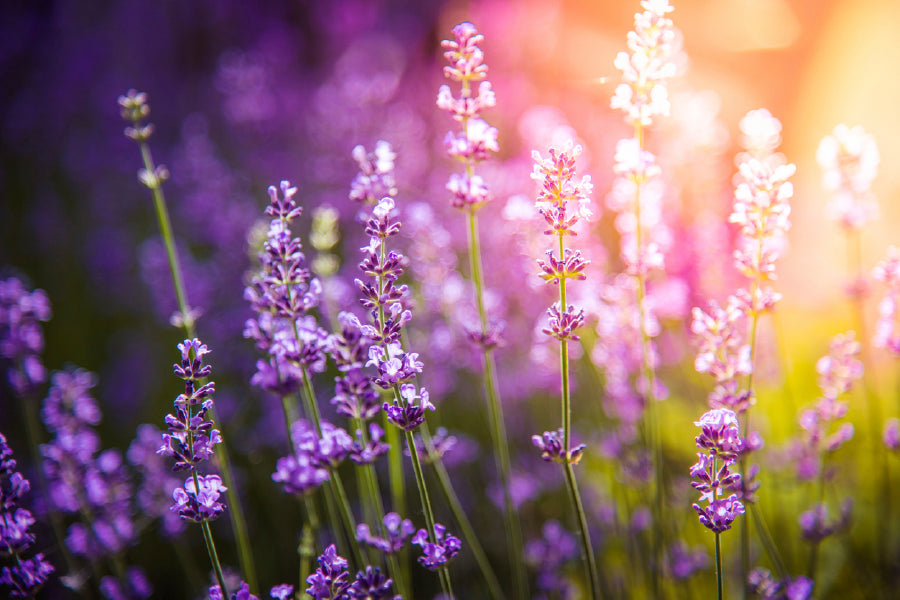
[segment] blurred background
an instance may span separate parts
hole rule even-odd
[[[472,456],[488,447],[472,357],[458,326],[473,315],[466,290],[463,219],[450,208],[443,185],[454,168],[440,142],[453,123],[433,105],[444,66],[439,45],[456,23],[469,19],[480,29],[498,105],[484,117],[499,130],[500,154],[483,168],[497,199],[482,212],[491,309],[506,320],[510,342],[498,359],[522,484],[528,530],[535,533],[557,505],[541,499],[544,471],[534,472],[529,437],[547,417],[555,419],[556,363],[534,346],[534,327],[550,300],[546,293],[502,293],[504,278],[521,275],[535,289],[532,247],[541,245],[535,222],[510,218],[521,199],[533,199],[530,152],[572,136],[586,147],[582,170],[593,177],[598,208],[610,186],[615,143],[631,131],[608,103],[620,76],[612,64],[640,7],[636,1],[487,0],[480,2],[346,0],[285,2],[81,0],[63,2],[11,0],[0,4],[0,277],[17,276],[48,292],[55,315],[47,325],[45,363],[52,369],[73,363],[97,373],[104,445],[126,448],[140,422],[160,424],[179,388],[170,371],[180,334],[167,323],[175,305],[149,192],[136,181],[141,155],[124,135],[116,98],[131,87],[148,93],[156,132],[150,142],[155,158],[172,172],[167,193],[192,305],[203,308],[198,330],[210,347],[224,432],[235,441],[255,531],[275,532],[272,546],[293,553],[291,536],[300,516],[283,517],[269,481],[272,463],[285,444],[276,401],[247,386],[256,355],[241,333],[250,311],[241,297],[246,273],[254,264],[252,229],[261,222],[266,187],[286,178],[299,188],[304,236],[316,207],[331,206],[339,213],[338,271],[325,285],[335,306],[353,306],[351,282],[363,237],[347,192],[357,169],[349,153],[357,143],[371,149],[380,138],[393,143],[412,276],[418,278],[415,342],[425,357],[429,389],[459,402],[436,419],[471,436]],[[674,423],[687,425],[702,412],[709,382],[689,374],[694,351],[685,335],[688,309],[734,288],[729,246],[697,267],[692,261],[702,246],[691,241],[708,215],[719,229],[730,210],[739,118],[764,106],[783,122],[781,152],[797,166],[789,252],[778,268],[784,302],[764,330],[764,390],[772,399],[761,426],[776,448],[796,432],[796,411],[816,398],[814,365],[833,335],[854,326],[844,289],[849,268],[844,234],[827,218],[815,148],[836,124],[861,125],[876,137],[882,166],[874,187],[882,216],[862,233],[866,269],[884,257],[897,235],[900,144],[899,3],[891,0],[674,0],[686,58],[670,88],[673,112],[647,135],[672,185],[670,209],[680,235],[669,268],[689,286],[682,308],[672,313],[666,363],[676,404],[664,410]],[[821,596],[877,597],[872,590],[855,592],[845,579],[873,550],[865,533],[823,558],[834,567]],[[619,268],[611,219],[604,215],[585,243],[597,281]],[[17,442],[18,409],[5,387],[0,400],[0,430]],[[691,437],[683,428],[665,436],[683,472],[693,459]],[[578,398],[590,419],[598,419],[597,382],[583,373]],[[289,580],[292,563],[260,560],[263,582]],[[153,581],[165,581],[166,546],[143,539],[141,552],[157,557]],[[894,389],[894,364],[883,361],[872,368],[879,390]],[[851,455],[861,460],[874,433],[862,426]],[[793,507],[774,519],[774,527],[797,528]],[[462,462],[463,468],[481,470],[472,482],[492,482],[490,467]],[[882,392],[882,415],[897,415],[893,400]],[[603,428],[582,427],[583,438],[600,441]],[[865,522],[875,505],[864,499],[857,514]],[[849,475],[851,484],[874,489],[875,483]],[[697,530],[694,542],[709,543]]]

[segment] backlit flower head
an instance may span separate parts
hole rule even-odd
[[[828,207],[829,216],[848,230],[857,230],[867,222],[877,217],[879,209],[871,190],[872,183],[877,174],[880,156],[874,137],[859,126],[851,128],[841,123],[820,142],[816,155],[818,161],[823,170],[823,187],[832,195]]]

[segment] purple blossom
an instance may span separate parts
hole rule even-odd
[[[124,578],[124,582],[112,576],[103,577],[100,583],[100,591],[107,600],[143,600],[150,597],[153,593],[153,589],[146,577],[146,575],[142,569],[138,567],[131,567],[127,569]]]
[[[434,542],[429,541],[428,531],[420,528],[412,539],[412,544],[420,546],[423,553],[417,560],[420,564],[430,570],[436,570],[453,558],[460,550],[462,546],[461,540],[446,532],[446,527],[436,522],[434,528]]]
[[[846,530],[850,525],[852,510],[852,502],[848,499],[841,506],[840,516],[834,520],[829,519],[828,510],[826,503],[818,503],[809,510],[802,513],[798,519],[803,539],[817,545],[826,538]]]
[[[581,338],[572,332],[584,324],[584,310],[576,307],[572,305],[568,305],[565,310],[560,310],[560,303],[555,303],[548,310],[548,316],[549,326],[542,329],[542,332],[560,341],[579,341]]]
[[[889,350],[895,357],[900,356],[900,334],[897,327],[898,310],[900,310],[900,250],[894,246],[889,246],[887,253],[887,258],[881,262],[873,269],[872,277],[885,285],[885,295],[879,303],[878,308],[879,315],[872,341],[875,347]]]
[[[558,593],[559,597],[566,598],[571,591],[571,582],[561,574],[565,564],[578,556],[578,544],[574,536],[563,528],[557,520],[548,520],[543,525],[541,531],[541,538],[529,540],[524,549],[525,560],[537,570],[537,578],[536,582],[538,589],[549,594]]]
[[[187,478],[183,487],[176,488],[173,492],[174,503],[170,510],[177,513],[183,519],[192,520],[196,522],[215,520],[224,513],[226,505],[219,501],[221,494],[227,490],[218,474],[206,476],[197,475],[196,484],[193,476]]]
[[[355,579],[348,589],[347,592],[350,598],[361,600],[380,600],[384,599],[397,600],[401,599],[400,595],[395,596],[390,593],[393,586],[393,580],[382,574],[378,567],[366,566],[365,571],[358,571]]]
[[[733,411],[726,409],[714,409],[705,413],[695,425],[701,427],[701,433],[696,439],[696,445],[704,452],[698,453],[698,462],[691,467],[691,475],[696,479],[690,484],[701,493],[700,502],[708,502],[706,508],[696,503],[691,506],[697,512],[701,523],[716,533],[720,533],[730,529],[732,523],[737,516],[744,513],[745,509],[737,494],[724,498],[724,490],[736,491],[740,490],[741,478],[740,474],[731,472],[729,468],[737,461],[745,446],[739,435],[737,417]]]
[[[238,589],[231,594],[231,600],[259,600],[258,597],[250,593],[249,586],[246,582],[241,581]],[[212,585],[208,590],[209,600],[226,600],[223,595],[219,585]],[[293,591],[293,586],[288,586]],[[278,587],[285,587],[283,586],[275,586]],[[273,595],[272,597],[277,597]]]
[[[29,549],[36,539],[30,528],[35,522],[30,511],[20,506],[22,500],[30,489],[30,483],[16,469],[16,462],[4,436],[0,433],[0,554],[14,556],[17,563],[11,567],[4,567],[0,572],[0,591],[6,586],[11,598],[29,598],[34,596],[54,570],[53,566],[44,560],[43,554],[37,554],[29,559],[22,557],[22,553]]]
[[[669,571],[674,579],[678,581],[683,581],[688,579],[698,572],[707,568],[710,561],[708,554],[703,546],[698,546],[690,549],[683,540],[678,540],[669,549],[667,556]]]
[[[280,458],[276,464],[276,471],[272,476],[272,480],[283,485],[285,492],[296,495],[304,495],[316,489],[329,478],[328,471],[320,466],[313,459],[309,452],[298,452],[298,454]]]
[[[391,404],[384,402],[382,408],[387,414],[388,420],[405,431],[415,431],[425,420],[425,410],[435,410],[434,405],[430,402],[428,391],[424,388],[417,389],[414,384],[402,384],[399,391],[400,401],[395,397]]]
[[[293,598],[294,586],[289,584],[282,584],[271,587],[270,591],[270,597],[275,600],[289,600]]]
[[[362,430],[357,430],[356,435],[357,439],[353,441],[349,451],[349,457],[357,465],[371,464],[390,450],[390,445],[382,441],[385,434],[384,430],[376,423],[370,423],[368,426],[368,437],[366,440]]]
[[[393,554],[401,550],[410,536],[416,531],[411,521],[407,519],[402,519],[397,513],[391,512],[384,516],[383,523],[387,538],[380,537],[372,535],[369,526],[364,523],[358,524],[355,539],[374,548],[385,554]]]
[[[346,592],[350,586],[347,570],[348,564],[347,560],[337,554],[335,545],[331,544],[326,548],[324,553],[317,558],[319,568],[305,580],[310,585],[305,591],[315,600],[339,600],[346,597]]]
[[[577,464],[581,460],[583,453],[586,448],[586,444],[581,444],[568,451],[563,447],[564,441],[564,433],[562,429],[552,432],[545,432],[541,435],[532,435],[532,441],[534,445],[541,450],[541,456],[544,461],[551,462]]]
[[[364,147],[359,145],[353,148],[352,155],[360,170],[352,182],[349,197],[352,201],[368,204],[374,204],[386,196],[394,196],[398,193],[394,171],[394,161],[396,157],[389,142],[379,140],[376,144],[373,152],[367,153]]]
[[[135,502],[143,514],[161,519],[161,526],[163,534],[169,537],[174,537],[183,531],[185,523],[169,509],[173,490],[181,484],[180,480],[172,475],[171,470],[157,451],[162,433],[153,425],[145,424],[138,427],[137,435],[130,445],[126,455],[128,461],[142,476],[142,481],[136,492]]]
[[[878,217],[878,206],[871,187],[878,170],[880,155],[875,139],[859,125],[852,128],[840,123],[834,129],[832,133],[821,140],[816,154],[816,158],[823,170],[823,188],[831,194],[831,199],[827,207],[829,217],[837,222],[847,231],[858,231],[865,223]]]
[[[813,581],[803,575],[793,578],[788,577],[784,580],[775,580],[769,571],[758,567],[748,574],[748,590],[763,600],[811,600],[814,585]]]
[[[101,450],[99,437],[90,425],[100,421],[100,415],[90,390],[96,382],[93,375],[85,371],[74,369],[66,372],[54,373],[42,413],[47,428],[55,437],[40,448],[43,458],[43,470],[46,476],[50,503],[58,512],[92,516],[89,520],[72,524],[69,528],[66,542],[72,552],[94,559],[123,550],[136,541],[137,535],[131,519],[133,491],[129,475],[118,449]]]
[[[30,396],[36,393],[40,385],[46,381],[47,375],[40,356],[44,346],[43,332],[40,322],[50,321],[51,313],[49,301],[45,292],[39,289],[29,293],[20,279],[11,278],[0,281],[0,355],[11,363],[7,373],[7,377],[15,393],[20,396]]]

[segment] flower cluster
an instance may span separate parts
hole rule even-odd
[[[859,126],[851,128],[841,123],[827,136],[821,141],[816,154],[816,158],[823,170],[823,186],[832,196],[827,208],[830,218],[838,222],[846,231],[857,231],[867,222],[876,218],[878,214],[878,207],[871,189],[872,183],[877,174],[880,156],[874,137]]]
[[[115,554],[136,542],[137,534],[131,518],[133,490],[120,452],[116,449],[100,450],[100,439],[93,427],[101,421],[101,413],[90,391],[95,385],[94,375],[84,370],[71,370],[53,373],[51,383],[41,414],[45,426],[54,436],[50,442],[41,446],[41,452],[44,458],[43,469],[46,476],[51,504],[56,511],[83,517],[68,527],[66,543],[72,553],[95,559]]]
[[[180,479],[173,475],[163,456],[157,453],[162,432],[156,426],[144,424],[138,427],[136,437],[129,446],[126,456],[128,461],[142,476],[142,481],[136,492],[135,501],[138,508],[144,515],[159,518],[161,522],[161,531],[167,537],[173,538],[184,530],[185,522],[177,515],[170,510],[173,490],[181,485]]]
[[[898,332],[898,312],[900,312],[900,250],[894,246],[889,246],[886,259],[882,261],[873,269],[872,277],[883,284],[885,288],[885,294],[878,306],[879,316],[871,342],[878,348],[886,349],[896,356],[900,356],[900,332]]]
[[[20,396],[32,396],[47,379],[46,370],[40,357],[44,344],[42,329],[39,323],[48,321],[52,315],[49,301],[44,291],[39,289],[29,292],[18,278],[11,278],[0,281],[0,355],[12,364],[7,371],[7,378],[16,394]]]
[[[206,418],[213,405],[212,395],[215,391],[214,382],[202,383],[211,373],[211,366],[203,364],[205,355],[211,351],[198,338],[190,339],[176,345],[181,355],[181,362],[174,365],[174,374],[185,381],[185,392],[174,399],[176,414],[169,414],[165,417],[169,432],[162,435],[163,443],[157,453],[176,458],[173,471],[191,471],[183,487],[176,488],[173,493],[174,504],[170,508],[184,519],[199,521],[215,519],[224,512],[225,506],[219,499],[221,493],[226,489],[218,475],[203,476],[199,474],[199,465],[213,456],[215,446],[223,441],[220,432],[213,428],[214,423]]]
[[[796,171],[795,164],[783,164],[783,157],[779,154],[752,155],[747,154],[739,166],[739,181],[734,196],[733,211],[728,221],[740,225],[739,245],[734,254],[736,269],[750,281],[750,288],[737,290],[736,296],[742,304],[742,309],[749,315],[758,315],[773,309],[780,297],[767,283],[776,279],[775,262],[782,254],[785,236],[790,227],[790,200],[793,195],[793,185],[788,180]],[[763,108],[747,114],[744,119],[753,121],[760,130],[780,130],[780,122]],[[768,128],[760,123],[769,122]]]
[[[632,54],[622,51],[617,56],[613,64],[623,73],[624,82],[617,87],[611,101],[611,108],[623,110],[629,122],[643,126],[650,125],[656,115],[669,115],[670,105],[665,81],[677,74],[676,59],[681,46],[680,34],[666,14],[674,10],[667,0],[644,0],[640,3],[645,12],[635,14],[635,29],[628,33],[627,45]]]
[[[0,590],[5,590],[10,598],[32,598],[45,583],[54,570],[53,566],[45,560],[44,556],[41,552],[27,559],[22,556],[35,541],[35,535],[29,530],[35,521],[30,511],[21,506],[21,501],[30,489],[30,483],[16,469],[16,462],[4,436],[0,433],[0,556],[8,556],[13,558],[15,564],[0,568]]]
[[[352,156],[359,166],[360,170],[352,182],[349,197],[352,201],[368,204],[375,204],[382,198],[386,196],[394,196],[398,193],[394,171],[394,163],[396,156],[389,142],[378,140],[372,153],[367,153],[365,148],[361,145],[355,146],[352,151]]]
[[[401,341],[401,329],[413,317],[406,305],[409,291],[406,285],[395,285],[404,270],[405,258],[398,252],[386,249],[386,241],[400,232],[400,222],[392,213],[395,206],[393,198],[385,197],[378,202],[366,224],[366,232],[370,237],[369,244],[361,249],[364,258],[358,266],[370,280],[355,279],[356,284],[361,294],[361,305],[369,311],[372,325],[364,324],[354,317],[351,321],[369,342],[367,366],[373,366],[378,370],[372,381],[382,389],[394,389],[396,393],[392,403],[384,402],[382,406],[390,422],[406,431],[416,430],[425,419],[425,410],[434,410],[426,388],[417,388],[412,381],[423,368],[417,353],[404,351]]]
[[[568,451],[564,446],[564,434],[562,428],[554,432],[544,432],[541,436],[535,435],[532,436],[532,442],[541,452],[541,456],[544,461],[550,462],[577,464],[581,460],[583,453],[586,448],[586,444],[581,444]]]
[[[694,424],[701,427],[701,434],[695,438],[697,446],[703,451],[698,454],[698,461],[691,469],[691,474],[696,480],[692,482],[692,486],[701,493],[699,502],[707,502],[706,507],[696,503],[692,506],[697,513],[702,524],[716,533],[720,533],[730,529],[735,518],[746,511],[738,495],[734,493],[724,498],[724,491],[739,491],[741,482],[740,474],[731,472],[729,468],[737,461],[745,446],[739,434],[737,418],[733,411],[721,408],[708,411]]]
[[[762,600],[811,600],[814,585],[812,580],[804,576],[799,576],[795,578],[787,578],[782,581],[774,579],[771,573],[767,569],[757,568],[750,572],[747,583],[749,592],[754,594]]]
[[[835,336],[831,343],[829,354],[819,360],[815,366],[819,376],[818,380],[822,395],[813,407],[805,410],[800,414],[799,423],[803,431],[798,464],[798,474],[801,479],[808,480],[818,476],[827,476],[823,471],[823,458],[826,453],[834,452],[853,436],[854,430],[852,423],[843,423],[831,432],[833,425],[847,414],[848,405],[838,399],[850,390],[854,382],[863,377],[863,365],[858,358],[860,351],[860,343],[856,341],[853,331],[846,334]]]
[[[208,594],[209,600],[259,600],[258,597],[250,593],[249,586],[247,583],[242,581],[236,591],[232,593],[230,599],[226,599],[219,585],[213,585],[208,590]],[[272,598],[286,597],[279,588],[277,592],[275,587],[271,594]],[[288,585],[290,589],[289,595],[293,591],[293,587]]]
[[[753,399],[748,392],[739,390],[738,377],[752,374],[751,350],[749,345],[745,343],[743,333],[746,317],[736,297],[730,295],[727,305],[723,308],[717,303],[711,302],[707,313],[698,307],[693,308],[691,330],[699,341],[698,355],[695,361],[695,369],[700,373],[708,373],[715,378],[716,385],[709,397],[710,405],[715,408],[726,407],[740,414],[748,409]]]
[[[291,233],[291,223],[303,212],[293,198],[297,190],[286,181],[281,181],[280,191],[272,185],[268,189],[271,202],[264,213],[271,217],[266,239],[258,256],[260,268],[244,291],[244,296],[250,303],[257,316],[245,322],[244,337],[254,340],[257,348],[268,356],[268,360],[259,360],[251,383],[279,395],[294,393],[301,386],[303,369],[318,372],[324,370],[325,364],[324,350],[329,336],[307,312],[319,304],[322,289],[319,281],[312,277],[307,267],[300,240]]]
[[[434,542],[429,541],[428,531],[420,528],[412,539],[412,544],[420,546],[423,553],[418,559],[419,563],[430,570],[436,570],[453,558],[460,550],[462,546],[461,541],[456,537],[446,532],[446,527],[436,522],[434,528]]]
[[[525,557],[528,563],[537,568],[537,588],[548,597],[556,597],[567,598],[572,596],[571,582],[561,575],[561,569],[565,563],[578,556],[578,546],[574,537],[556,520],[549,520],[544,523],[541,532],[541,538],[530,540],[525,547]]]
[[[392,595],[393,580],[383,575],[378,567],[366,566],[365,571],[358,571],[355,578],[351,582],[348,570],[348,561],[337,554],[336,548],[333,544],[328,546],[323,554],[318,557],[319,568],[305,580],[310,585],[305,591],[315,600],[348,600],[357,599],[380,600],[398,600],[401,597]]]
[[[450,64],[444,67],[445,76],[461,84],[458,98],[454,96],[449,85],[441,85],[436,102],[440,109],[448,111],[461,127],[459,132],[448,132],[444,141],[448,154],[466,164],[465,173],[453,173],[445,187],[451,194],[451,202],[454,207],[470,210],[477,210],[492,199],[491,191],[482,177],[473,173],[474,165],[486,159],[489,152],[498,152],[497,130],[480,118],[482,110],[495,106],[496,102],[490,81],[485,80],[487,67],[483,62],[483,52],[479,45],[484,39],[472,23],[465,22],[453,27],[454,40],[444,40],[441,45],[445,50],[444,55]],[[479,81],[477,92],[473,88],[473,84]]]
[[[370,528],[367,524],[362,523],[357,526],[356,539],[361,542],[376,549],[385,554],[394,554],[401,550],[410,536],[416,531],[411,521],[407,519],[402,519],[397,513],[391,512],[383,516],[384,531],[388,534],[386,539],[372,535]]]

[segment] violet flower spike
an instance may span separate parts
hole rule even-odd
[[[423,553],[417,560],[421,565],[430,570],[436,570],[453,558],[460,551],[462,544],[460,540],[451,534],[446,533],[446,527],[436,522],[434,528],[434,536],[435,542],[430,542],[428,532],[424,529],[420,529],[412,539],[412,544],[420,546]]]

